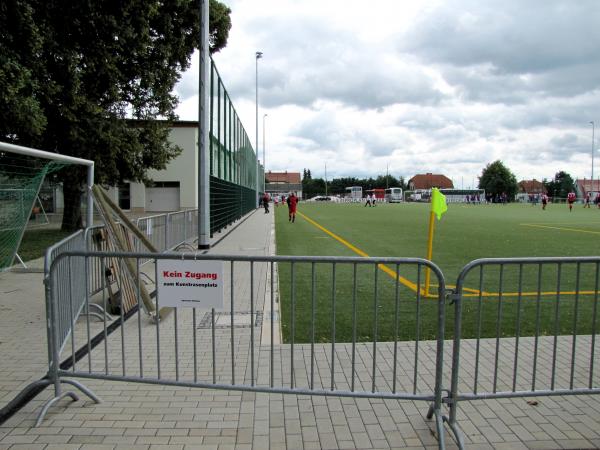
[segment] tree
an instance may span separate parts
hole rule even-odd
[[[17,136],[40,136],[47,123],[42,110],[36,98],[36,94],[39,90],[38,80],[35,76],[40,70],[38,57],[43,42],[33,18],[33,11],[31,6],[14,0],[5,0],[0,5],[0,105],[0,136],[5,140],[13,140]]]
[[[304,169],[303,172],[303,176],[302,181],[303,185],[305,181],[310,181],[312,178],[311,174],[310,169]]]
[[[172,91],[182,72],[189,67],[192,52],[198,45],[199,23],[199,2],[140,0],[97,2],[74,2],[66,0],[5,0],[0,8],[0,100],[11,108],[2,108],[0,115],[0,139],[83,158],[95,160],[96,183],[114,185],[124,180],[145,181],[147,169],[163,169],[181,150],[167,140],[170,122],[176,119],[175,110],[178,100]],[[62,229],[70,231],[82,225],[80,207],[85,175],[78,167],[61,171],[65,201]],[[225,47],[230,26],[229,9],[215,0],[210,0],[215,16],[210,31],[213,52]]]
[[[566,198],[569,192],[575,191],[575,184],[573,178],[567,173],[563,171],[558,171],[555,175],[554,179],[549,182],[544,179],[544,185],[546,188],[550,197]]]
[[[499,160],[489,164],[483,169],[482,174],[479,178],[479,189],[485,189],[486,194],[497,195],[506,194],[509,200],[513,199],[517,192],[518,187],[515,175]]]
[[[230,16],[231,14],[231,9],[217,0],[210,0],[209,7],[209,28],[210,50],[211,54],[219,51],[225,47],[227,43],[228,35],[232,25]]]

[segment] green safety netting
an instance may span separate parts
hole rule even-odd
[[[47,175],[60,169],[67,165],[66,163],[53,161],[7,152],[0,152],[0,271],[6,269],[12,265],[25,230],[32,215],[33,210],[41,185]]]

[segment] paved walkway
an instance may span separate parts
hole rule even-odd
[[[98,405],[83,396],[81,401],[62,400],[52,408],[40,428],[32,428],[38,411],[53,392],[49,387],[0,427],[0,449],[237,449],[438,448],[434,423],[425,418],[428,404],[422,401],[362,399],[290,395],[193,388],[89,379],[82,381],[104,401]],[[311,345],[296,345],[292,357],[289,346],[280,344],[279,323],[270,324],[271,295],[277,313],[277,290],[271,291],[271,283],[277,287],[277,271],[268,264],[235,263],[232,296],[230,278],[226,283],[226,311],[216,315],[213,338],[210,313],[194,317],[186,313],[172,314],[158,325],[137,314],[78,363],[75,370],[155,377],[160,366],[161,378],[220,383],[252,383],[266,387],[272,380],[275,386],[309,386],[310,378]],[[462,402],[457,416],[468,448],[484,449],[555,448],[600,448],[600,397],[593,396],[536,397],[537,405],[523,398]],[[47,358],[44,295],[41,272],[0,273],[0,409],[31,382],[43,376],[47,370]],[[275,253],[273,216],[257,210],[209,252],[234,255],[271,255]],[[320,344],[314,350],[316,365],[315,386],[327,389],[331,382],[331,344]],[[357,345],[356,385],[371,389],[372,344]],[[348,388],[351,376],[349,365],[350,344],[338,344],[334,352],[336,388]],[[88,324],[91,336],[103,330],[103,322],[81,318],[76,326],[74,343],[68,341],[62,359],[86,342]],[[425,393],[433,380],[435,342],[422,342],[420,349],[423,359],[419,386]],[[489,383],[495,342],[484,342],[481,352],[487,359],[482,364],[480,383]],[[473,372],[474,342],[465,340],[462,350],[465,386]],[[399,388],[411,391],[410,363],[402,363]],[[390,363],[393,344],[382,343],[377,348],[378,361]],[[378,369],[377,389],[390,388],[389,371]],[[400,343],[398,351],[410,361],[415,349],[412,343]],[[559,368],[558,382],[568,382],[569,364]],[[457,448],[449,431],[446,438],[447,448]],[[251,327],[249,311],[260,312]],[[542,339],[543,351],[550,348],[551,341]],[[559,345],[569,348],[569,339],[563,339]],[[123,365],[122,347],[128,357]],[[541,373],[549,368],[540,362]],[[233,334],[230,313],[233,304]]]

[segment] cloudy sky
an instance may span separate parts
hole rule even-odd
[[[227,47],[213,57],[251,141],[255,143],[255,51],[263,51],[264,57],[258,61],[259,107],[259,159],[263,161],[262,122],[266,113],[266,168],[273,171],[310,169],[314,177],[324,176],[325,164],[328,177],[352,176],[365,177],[389,174],[409,178],[418,173],[442,173],[453,179],[455,187],[471,187],[487,163],[500,159],[514,172],[518,180],[550,178],[561,169],[578,179],[592,176],[592,120],[596,127],[595,148],[600,150],[600,1],[596,0],[335,0],[223,0],[232,10],[232,26]],[[181,101],[178,113],[182,120],[197,120],[197,56],[191,69],[185,73],[176,89]],[[600,152],[595,153],[594,178],[600,177]]]

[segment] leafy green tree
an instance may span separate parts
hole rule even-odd
[[[189,67],[192,53],[198,44],[199,24],[199,2],[144,0],[89,2],[61,0],[4,0],[0,8],[0,99],[4,103],[0,115],[0,139],[23,145],[33,146],[95,161],[96,183],[114,185],[124,180],[141,181],[145,179],[147,169],[161,169],[181,151],[167,140],[170,122],[176,119],[175,110],[178,100],[172,91],[182,72]],[[81,226],[81,203],[85,174],[79,167],[61,171],[65,204],[62,228],[68,232]],[[213,52],[224,47],[230,27],[229,9],[215,0],[210,0],[213,13],[210,32]]]
[[[304,183],[306,181],[310,181],[312,178],[310,170],[305,168],[304,170],[303,168],[303,174],[302,183]]]
[[[554,179],[548,183],[545,179],[543,183],[547,190],[550,197],[566,198],[569,192],[575,191],[575,183],[572,177],[567,173],[563,171],[558,171],[555,175]]]
[[[401,176],[398,180],[398,187],[402,188],[403,190],[403,191],[408,189],[408,186],[406,182],[404,177]]]
[[[314,179],[309,179],[303,180],[302,184],[303,188],[303,197],[308,199],[313,197],[317,195],[325,195],[325,183],[324,179],[320,178],[316,178]]]
[[[217,0],[210,0],[209,7],[209,28],[210,50],[211,54],[219,51],[225,47],[228,39],[228,35],[232,25],[231,20],[231,9]],[[200,2],[191,2],[195,4]]]
[[[518,187],[516,177],[500,160],[494,162],[489,164],[483,169],[482,174],[479,178],[479,189],[485,189],[486,194],[497,195],[504,193],[507,195],[509,201],[513,199],[517,192]]]
[[[328,186],[327,191],[329,195],[344,195],[346,192],[346,187],[355,186],[362,186],[363,192],[367,190],[376,188],[381,189],[388,187],[401,187],[403,190],[407,188],[403,177],[397,178],[391,175],[379,175],[375,180],[373,177],[360,179],[355,177],[347,177],[335,178],[327,182]],[[323,180],[319,179],[312,179],[310,169],[304,169],[302,182],[303,184],[303,192],[307,198],[317,195],[325,193],[325,184]]]
[[[375,181],[374,186],[375,188],[384,189],[394,187],[402,187],[401,185],[402,183],[392,175],[384,175],[386,176],[379,175]]]
[[[40,89],[39,83],[36,77],[41,68],[37,56],[41,52],[42,42],[38,28],[33,19],[33,9],[30,5],[13,0],[5,0],[0,5],[0,105],[0,137],[4,140],[13,140],[18,136],[39,136],[46,126],[47,122],[36,96]]]

